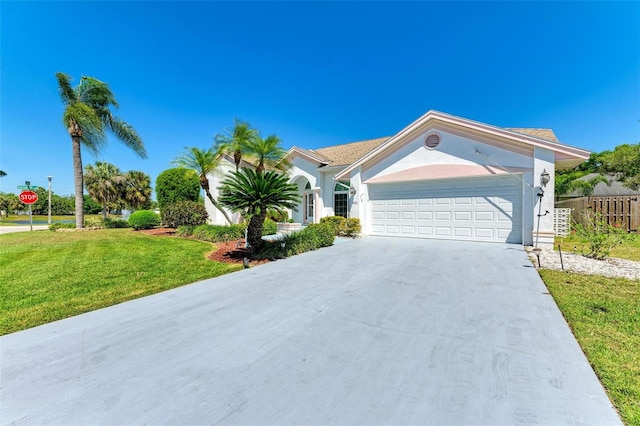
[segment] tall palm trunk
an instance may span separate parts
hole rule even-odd
[[[259,214],[254,214],[251,218],[248,227],[248,231],[247,238],[250,246],[254,253],[257,253],[261,247],[263,243],[262,236],[263,225],[266,218],[267,213],[267,209],[263,208]]]
[[[72,139],[72,153],[73,157],[74,179],[75,202],[76,224],[76,228],[84,228],[84,200],[83,195],[84,191],[83,172],[81,153],[81,143],[82,131],[75,122],[71,121],[69,125],[68,131]]]
[[[212,196],[209,190],[206,190],[205,192],[208,198],[211,202],[223,215],[229,224],[233,224],[230,218],[227,213]]]
[[[210,192],[209,182],[207,177],[200,175],[200,183],[207,197],[210,201],[223,215],[229,224],[232,224],[232,222],[226,211],[225,211],[213,197]]]

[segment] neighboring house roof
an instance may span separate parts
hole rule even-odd
[[[552,129],[530,128],[505,128],[505,130],[527,135],[535,137],[541,139],[553,142],[559,143],[559,141]]]
[[[607,175],[606,178],[610,181],[610,186],[603,182],[597,183],[591,196],[600,197],[617,196],[640,195],[640,190],[633,190],[626,187],[612,175]],[[578,179],[578,180],[587,181],[601,175],[597,173],[590,173]],[[568,194],[561,196],[561,198],[568,198],[583,197],[577,190]]]

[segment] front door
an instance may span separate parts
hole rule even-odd
[[[314,193],[304,193],[304,223],[314,223]]]

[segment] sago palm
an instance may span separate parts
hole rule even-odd
[[[256,253],[262,245],[262,229],[268,210],[272,209],[280,213],[285,209],[295,208],[300,201],[297,185],[288,183],[288,176],[272,171],[264,173],[259,173],[252,169],[245,168],[228,176],[221,182],[219,202],[224,206],[251,216],[247,230],[248,242]]]
[[[236,118],[235,123],[233,128],[225,131],[215,136],[214,140],[215,144],[215,152],[226,153],[233,156],[236,169],[236,173],[239,170],[241,162],[243,156],[248,153],[248,145],[256,135],[256,131],[251,128],[250,124]]]
[[[96,162],[95,166],[89,165],[85,168],[84,176],[85,186],[91,198],[102,205],[102,211],[103,219],[107,219],[107,211],[109,206],[112,206],[118,202],[122,193],[126,179],[125,177],[116,166],[107,162]]]
[[[83,170],[81,152],[82,146],[97,154],[107,142],[106,131],[110,131],[118,139],[142,158],[146,158],[146,152],[142,140],[133,127],[112,114],[110,107],[118,107],[116,99],[106,83],[91,77],[83,76],[76,87],[72,87],[70,83],[71,76],[60,72],[56,74],[58,82],[60,95],[64,105],[63,122],[71,138],[73,160],[76,220],[76,228],[84,227]]]
[[[218,171],[222,156],[212,148],[205,150],[200,149],[196,147],[185,147],[185,152],[172,161],[174,165],[192,170],[198,175],[201,187],[212,204],[222,213],[229,224],[232,223],[226,211],[222,208],[217,200],[211,195],[208,177],[209,173],[213,175],[220,173]]]

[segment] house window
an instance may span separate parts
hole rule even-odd
[[[337,182],[334,188],[334,214],[337,216],[348,217],[348,201],[349,187],[348,182]]]

